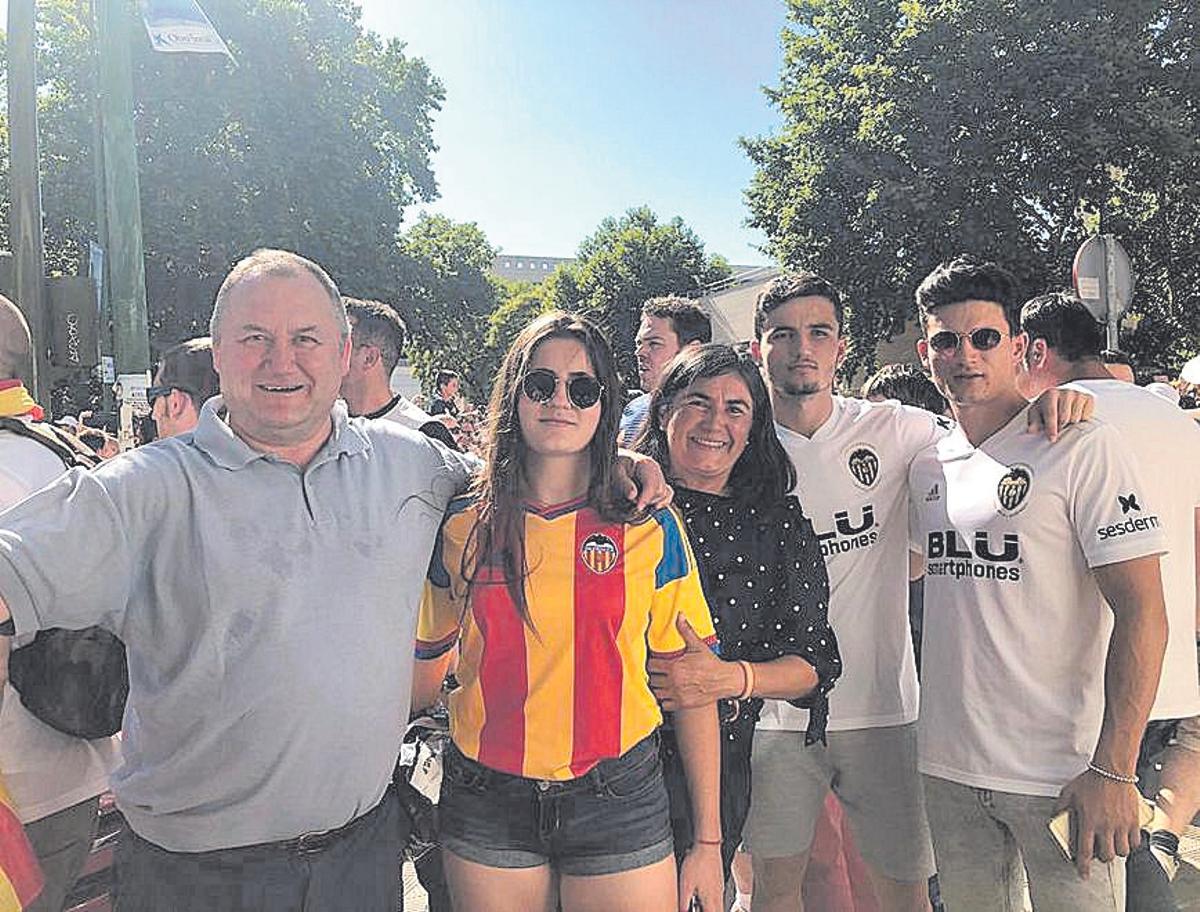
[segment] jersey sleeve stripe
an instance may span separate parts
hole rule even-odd
[[[444,637],[434,641],[417,640],[415,650],[416,658],[423,660],[429,660],[437,658],[449,651],[455,644],[459,636],[460,631],[456,629]]]
[[[660,589],[673,581],[684,577],[688,571],[688,562],[687,551],[683,539],[683,533],[675,514],[668,509],[655,510],[653,515],[663,534],[662,557],[655,570],[655,587]]]

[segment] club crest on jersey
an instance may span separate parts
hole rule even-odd
[[[997,486],[997,495],[1001,513],[1007,515],[1015,514],[1024,506],[1031,487],[1032,477],[1032,470],[1026,465],[1013,465],[1000,480]]]
[[[847,467],[855,481],[862,488],[871,488],[878,478],[880,467],[880,461],[876,452],[869,446],[860,444],[853,447],[849,452],[847,458]]]
[[[616,543],[607,535],[600,533],[593,533],[584,540],[580,550],[580,556],[585,565],[593,572],[597,574],[604,574],[611,570],[617,563],[619,555]]]

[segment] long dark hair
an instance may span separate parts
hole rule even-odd
[[[672,474],[668,442],[665,427],[669,412],[677,396],[699,380],[731,374],[741,377],[749,390],[752,403],[752,423],[746,447],[730,472],[728,486],[732,495],[739,499],[773,502],[789,493],[796,485],[796,471],[776,435],[769,396],[758,365],[747,355],[743,355],[726,345],[713,343],[685,348],[667,366],[650,402],[650,418],[635,445],[635,449],[656,459],[670,478]]]
[[[537,347],[549,339],[574,339],[583,346],[602,389],[599,422],[588,448],[590,478],[586,500],[607,519],[623,520],[628,507],[613,500],[613,473],[616,457],[621,389],[611,348],[596,324],[578,315],[556,311],[541,315],[518,335],[505,356],[490,397],[484,445],[485,465],[474,486],[478,517],[463,555],[462,572],[469,581],[468,599],[475,586],[503,582],[523,621],[531,623],[523,584],[529,572],[525,553],[523,487],[527,448],[521,433],[518,406],[522,381]]]

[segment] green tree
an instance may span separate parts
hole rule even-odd
[[[636,380],[633,347],[641,306],[648,298],[669,294],[697,294],[704,288],[729,276],[729,265],[722,257],[706,255],[704,242],[678,216],[662,224],[654,213],[645,206],[628,210],[623,216],[603,219],[596,231],[579,245],[577,263],[560,268],[549,280],[549,291],[556,306],[584,311],[606,328],[623,374],[633,386]]]
[[[767,232],[770,250],[784,265],[818,270],[845,289],[851,304],[849,372],[871,363],[876,342],[899,330],[913,309],[913,289],[939,260],[965,251],[996,259],[1014,269],[1029,293],[1069,282],[1071,258],[1080,241],[1098,228],[1118,235],[1130,250],[1140,279],[1134,310],[1145,317],[1125,342],[1134,349],[1167,351],[1173,361],[1194,349],[1200,326],[1200,266],[1193,254],[1200,237],[1200,136],[1196,116],[1200,85],[1193,4],[1179,0],[1130,0],[1121,4],[1025,3],[1018,0],[788,0],[793,27],[784,33],[781,83],[767,93],[783,118],[777,134],[744,142],[758,169],[747,194],[754,225]]]
[[[361,27],[359,7],[346,0],[205,0],[204,7],[236,57],[237,67],[218,56],[155,54],[131,5],[127,36],[133,49],[135,107],[152,340],[159,346],[204,330],[216,286],[232,262],[258,246],[285,246],[318,260],[344,285],[368,296],[387,297],[402,282],[395,245],[405,205],[434,198],[432,119],[443,98],[442,88],[423,61],[406,55],[402,41],[384,41]],[[72,0],[39,1],[43,194],[50,264],[68,272],[95,233],[92,24],[87,4]]]
[[[497,362],[488,345],[490,318],[505,296],[504,285],[489,272],[496,252],[475,223],[457,223],[442,215],[424,215],[401,237],[398,246],[397,270],[406,277],[398,300],[394,293],[383,298],[393,301],[406,320],[410,331],[409,362],[427,392],[432,390],[433,377],[438,369],[447,368],[458,371],[465,381],[466,393],[473,401],[483,402],[489,394]]]

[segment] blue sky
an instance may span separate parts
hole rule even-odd
[[[453,218],[477,222],[493,243],[510,253],[570,256],[603,217],[646,203],[663,218],[681,215],[713,251],[737,263],[765,263],[768,258],[754,248],[764,238],[743,225],[748,213],[741,195],[754,171],[736,139],[770,131],[778,121],[760,88],[776,82],[780,65],[779,34],[786,21],[782,0],[362,0],[364,25],[378,33],[403,39],[413,55],[423,57],[446,86],[446,101],[435,125],[435,169],[442,197],[429,208]]]
[[[736,139],[768,132],[778,123],[760,88],[775,83],[780,65],[779,34],[785,23],[784,0],[359,0],[366,28],[405,41],[412,54],[424,58],[444,84],[447,98],[434,126],[439,149],[434,162],[442,197],[428,208],[460,221],[476,221],[495,245],[512,254],[570,256],[603,217],[646,203],[663,219],[681,215],[713,251],[735,263],[762,264],[769,259],[755,248],[765,238],[743,225],[748,213],[741,195],[754,171]],[[7,1],[0,0],[0,22],[6,14]]]

